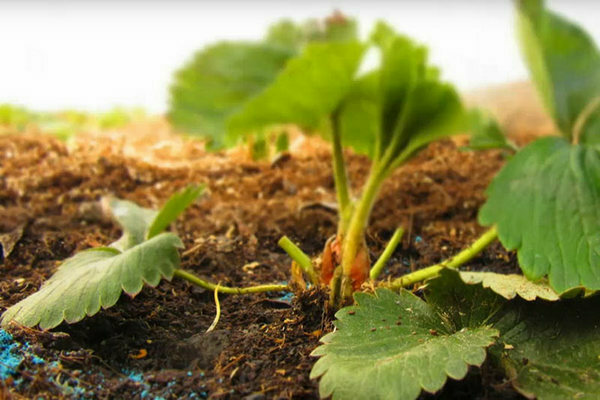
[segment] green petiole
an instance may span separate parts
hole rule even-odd
[[[425,280],[436,276],[442,269],[447,268],[455,269],[459,267],[474,258],[493,242],[498,236],[496,227],[492,227],[482,235],[470,246],[451,258],[440,263],[421,269],[405,275],[393,281],[389,284],[389,288],[396,290]]]
[[[375,280],[380,274],[402,238],[404,233],[404,228],[400,227],[396,229],[396,230],[382,253],[379,258],[373,266],[370,272],[369,276],[371,280]]]

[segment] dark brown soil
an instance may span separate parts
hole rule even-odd
[[[96,201],[108,194],[156,208],[175,191],[191,183],[207,183],[208,191],[173,227],[185,243],[181,266],[214,282],[237,286],[288,281],[290,260],[275,242],[285,233],[310,254],[316,255],[336,228],[335,196],[327,147],[314,138],[298,145],[290,155],[272,163],[250,161],[242,150],[226,154],[206,154],[200,144],[165,134],[163,125],[155,122],[129,130],[140,134],[105,137],[83,136],[71,147],[46,136],[0,136],[0,233],[6,255],[1,266],[0,311],[31,294],[55,271],[60,261],[83,249],[113,241],[120,235],[117,227],[98,212]],[[309,355],[322,335],[332,330],[332,316],[322,308],[328,294],[320,289],[291,294],[221,296],[222,317],[215,331],[205,334],[215,315],[213,294],[176,279],[153,288],[146,287],[134,300],[124,295],[116,306],[73,325],[64,324],[49,332],[14,327],[9,329],[25,355],[17,376],[0,383],[0,398],[160,399],[239,398],[249,399],[278,398],[317,399],[317,383],[307,378],[314,360]],[[386,183],[373,213],[367,239],[374,259],[398,225],[408,229],[385,274],[396,276],[449,257],[475,239],[483,230],[476,222],[477,211],[484,199],[484,189],[504,160],[500,152],[460,152],[460,140],[436,143],[395,173]],[[450,382],[434,398],[517,398],[488,365],[459,382]],[[514,256],[494,244],[468,266],[472,269],[516,272]],[[369,162],[361,157],[349,155],[351,180],[358,188],[368,172]]]

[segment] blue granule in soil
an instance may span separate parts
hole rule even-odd
[[[421,236],[416,236],[415,239],[415,243],[421,243],[423,240]]]
[[[24,359],[21,351],[20,350],[20,343],[15,342],[12,335],[4,330],[0,330],[0,379],[5,380],[17,373],[17,369]]]
[[[279,301],[290,303],[293,299],[294,297],[294,293],[290,292],[281,292],[286,294],[276,299]]]

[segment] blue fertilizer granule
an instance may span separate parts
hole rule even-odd
[[[17,369],[24,359],[24,358],[20,349],[20,344],[14,340],[12,335],[4,330],[0,329],[0,379],[5,380],[17,373]]]

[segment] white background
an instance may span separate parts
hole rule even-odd
[[[336,8],[349,15],[358,17],[363,38],[377,19],[384,18],[399,30],[430,46],[432,62],[442,67],[444,78],[454,82],[462,91],[527,78],[527,73],[521,61],[513,29],[513,3],[509,0],[487,0],[337,1],[333,0],[275,1],[115,1],[56,1],[0,0],[0,103],[7,102],[19,104],[38,110],[52,110],[71,108],[95,111],[105,110],[116,105],[144,107],[152,112],[164,112],[168,105],[168,87],[172,73],[198,49],[212,41],[226,39],[260,39],[267,25],[285,16],[299,21],[309,17],[324,17]],[[579,22],[600,43],[600,2],[593,0],[549,0],[551,8]]]

